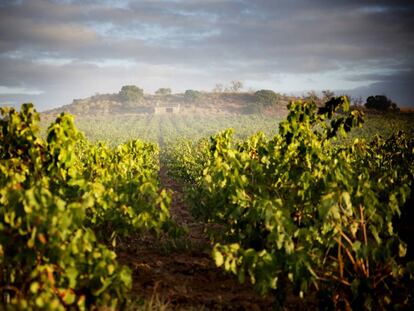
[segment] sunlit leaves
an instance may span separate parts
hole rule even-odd
[[[145,229],[168,229],[172,226],[169,214],[170,194],[164,191],[159,192],[157,175],[158,165],[158,150],[156,146],[138,141],[131,141],[116,148],[110,148],[103,144],[91,145],[75,127],[72,116],[61,114],[48,128],[46,141],[40,137],[37,124],[39,117],[31,104],[22,105],[21,111],[1,107],[0,132],[0,235],[1,305],[16,309],[35,309],[54,310],[95,308],[106,307],[113,308],[121,306],[131,285],[131,273],[128,268],[119,265],[116,260],[116,254],[98,242],[97,235],[102,239]]]
[[[406,246],[397,235],[392,222],[399,214],[410,193],[410,185],[413,179],[413,140],[399,132],[386,140],[378,138],[369,143],[362,139],[345,146],[338,143],[351,129],[363,125],[363,114],[359,111],[350,111],[347,97],[333,98],[323,108],[317,108],[314,103],[294,102],[289,105],[290,112],[286,120],[280,123],[278,135],[269,140],[259,133],[241,143],[234,139],[231,131],[223,131],[212,138],[208,157],[197,184],[197,192],[194,196],[194,213],[223,227],[212,236],[221,243],[214,248],[213,255],[217,265],[236,274],[242,282],[246,273],[261,292],[278,287],[276,279],[287,278],[302,296],[311,287],[331,294],[334,309],[337,295],[342,295],[342,299],[356,308],[361,308],[369,302],[372,307],[384,308],[391,303],[391,292],[401,279],[401,274],[389,275],[389,269],[401,271],[402,267],[397,258],[406,254]],[[374,301],[373,297],[384,292],[390,293]]]

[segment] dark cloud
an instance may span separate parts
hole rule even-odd
[[[166,84],[176,89],[197,88],[209,89],[217,82],[235,79],[250,81],[257,86],[275,84],[285,90],[304,90],[303,81],[313,81],[312,88],[340,89],[342,84],[370,91],[382,87],[384,93],[404,90],[406,99],[414,96],[410,88],[402,89],[399,85],[407,85],[409,78],[400,73],[414,68],[414,3],[410,1],[359,1],[353,0],[325,1],[287,0],[229,1],[208,0],[204,1],[186,0],[165,1],[157,0],[130,1],[64,0],[29,0],[15,1],[7,0],[0,3],[0,86],[36,89],[45,92],[37,97],[45,107],[55,104],[56,99],[51,96],[59,96],[59,101],[90,94],[96,91],[111,91],[128,81],[153,90]],[[321,85],[325,75],[330,75],[329,85]],[[289,82],[295,74],[298,78],[297,83]],[[119,63],[130,62],[129,69]]]

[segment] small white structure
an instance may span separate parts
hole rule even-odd
[[[154,108],[154,114],[176,114],[180,112],[180,104],[172,104],[168,105],[164,105],[156,106]]]

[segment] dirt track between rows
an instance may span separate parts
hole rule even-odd
[[[133,282],[132,297],[141,297],[147,299],[159,300],[166,304],[168,310],[273,310],[273,297],[269,296],[263,297],[256,293],[248,282],[240,284],[235,276],[225,273],[216,267],[210,255],[212,246],[204,231],[205,224],[197,221],[192,217],[185,202],[182,185],[169,177],[166,171],[162,169],[160,173],[160,177],[162,188],[170,189],[173,193],[173,199],[170,211],[172,217],[177,224],[187,229],[185,236],[174,242],[167,240],[160,240],[150,236],[142,236],[132,237],[124,241],[117,252],[121,262],[129,266],[133,272]],[[288,299],[287,306],[289,310],[310,310],[308,305],[306,309],[304,304],[297,301]]]

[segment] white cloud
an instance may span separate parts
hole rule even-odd
[[[44,92],[40,90],[27,88],[21,87],[15,87],[1,86],[0,84],[0,94],[14,94],[33,95],[39,95],[44,93]]]

